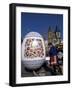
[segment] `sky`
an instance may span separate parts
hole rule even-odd
[[[57,25],[58,29],[61,33],[61,37],[63,38],[63,15],[61,14],[57,15],[59,14],[48,14],[40,13],[42,14],[38,13],[28,13],[22,12],[21,15],[21,38],[23,39],[27,33],[31,32],[31,31],[35,32],[33,31],[40,33],[42,36],[43,34],[43,36],[46,40],[48,37],[48,31],[49,25],[54,31]]]

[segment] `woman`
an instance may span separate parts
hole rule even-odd
[[[52,67],[54,74],[56,74],[56,70],[57,62],[57,48],[56,47],[51,44],[53,43],[49,43],[48,46],[49,46],[49,50],[50,62],[50,66]]]

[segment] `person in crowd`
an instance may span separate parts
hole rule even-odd
[[[57,48],[51,43],[48,44],[49,50],[50,62],[50,66],[51,66],[54,73],[55,74],[56,74],[56,70],[57,62]]]

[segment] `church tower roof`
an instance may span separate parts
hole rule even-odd
[[[49,25],[48,32],[54,32],[52,28],[51,29],[51,25],[50,27]]]
[[[59,27],[58,29],[58,25],[57,27],[56,25],[55,32],[60,32]]]

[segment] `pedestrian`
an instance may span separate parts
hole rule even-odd
[[[56,74],[56,70],[57,62],[57,48],[51,43],[48,44],[49,50],[50,62],[50,66],[51,66],[54,73],[55,74]]]

